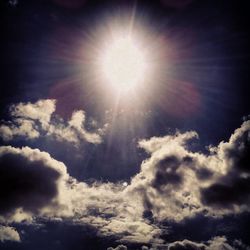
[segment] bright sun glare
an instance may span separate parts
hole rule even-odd
[[[101,72],[107,82],[117,89],[121,91],[125,91],[136,87],[142,83],[147,75],[147,60],[145,52],[143,50],[131,35],[125,34],[120,34],[116,37],[106,46],[100,58],[100,62]]]
[[[135,10],[116,16],[116,15],[106,19],[104,18],[101,24],[94,29],[92,34],[88,37],[92,38],[86,45],[84,52],[84,67],[86,79],[91,79],[97,88],[105,93],[115,94],[119,98],[125,103],[128,96],[128,100],[135,97],[139,100],[139,97],[145,96],[145,93],[150,93],[161,74],[159,74],[161,70],[162,46],[158,41],[157,35],[145,19],[136,17]]]

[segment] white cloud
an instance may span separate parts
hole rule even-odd
[[[141,250],[236,250],[237,248],[236,249],[227,242],[227,238],[224,236],[217,236],[205,242],[197,242],[185,239],[180,241],[177,241],[165,244],[152,244],[151,248],[147,246],[143,246],[142,245]],[[128,249],[126,245],[118,245],[116,248],[110,247],[106,250],[117,250],[124,249],[124,250]],[[237,240],[238,244],[238,245],[243,246],[241,242]]]
[[[79,146],[82,142],[86,142],[94,144],[100,144],[102,141],[102,135],[105,133],[106,125],[102,128],[98,128],[93,132],[87,131],[85,127],[86,119],[86,113],[82,110],[74,111],[70,120],[66,122],[55,114],[56,106],[56,101],[52,99],[47,99],[43,100],[40,100],[34,103],[19,103],[10,107],[10,114],[13,121],[5,122],[0,126],[0,136],[6,141],[12,140],[16,137],[22,137],[25,139],[35,139],[44,136],[60,141],[64,141],[72,143],[76,146]]]
[[[142,218],[142,209],[138,209],[138,203],[131,203],[130,197],[125,194],[123,184],[103,183],[95,183],[90,186],[83,182],[78,182],[73,178],[68,175],[66,167],[63,163],[54,159],[47,153],[36,149],[32,149],[28,147],[16,148],[9,146],[0,147],[0,191],[1,197],[7,197],[1,200],[0,219],[2,223],[20,222],[24,220],[32,221],[33,218],[39,217],[51,219],[58,218],[67,218],[78,224],[89,224],[97,228],[102,235],[108,236],[119,235],[120,240],[125,242],[129,241],[134,242],[146,242],[159,241],[157,238],[160,233],[159,229]]]
[[[112,247],[108,247],[107,250],[127,250],[128,249],[127,246],[123,245],[118,245],[118,246],[114,248]]]
[[[36,128],[34,121],[30,120],[26,120],[22,118],[19,118],[15,119],[15,124],[10,124],[8,125],[4,124],[0,126],[0,137],[4,138],[3,139],[3,140],[8,141],[13,140],[14,137],[20,136],[24,137],[28,139],[34,139],[39,137],[40,135],[38,131]]]
[[[20,242],[21,240],[19,234],[13,227],[5,226],[0,225],[0,241],[2,242],[7,241],[11,241]]]
[[[221,216],[230,213],[240,213],[244,211],[249,211],[249,192],[244,192],[236,188],[237,193],[230,193],[231,198],[224,203],[217,199],[225,187],[236,186],[240,183],[249,183],[249,154],[249,138],[250,122],[246,121],[231,137],[228,142],[221,142],[218,146],[213,148],[206,154],[199,152],[191,152],[188,147],[189,141],[198,137],[195,132],[180,133],[160,138],[154,137],[148,140],[142,140],[139,145],[152,155],[142,163],[140,172],[132,178],[130,184],[125,186],[120,183],[94,183],[90,185],[76,180],[68,175],[66,166],[61,162],[55,160],[49,154],[36,149],[25,147],[21,149],[10,147],[1,147],[0,152],[2,177],[6,174],[14,180],[16,175],[22,176],[24,181],[28,178],[27,185],[33,184],[34,189],[22,189],[20,185],[20,197],[26,198],[21,200],[15,199],[15,192],[11,194],[11,189],[7,189],[9,198],[0,212],[3,216],[0,220],[5,223],[40,216],[44,218],[68,218],[78,224],[89,224],[97,228],[100,234],[107,236],[116,235],[122,243],[130,242],[162,245],[160,222],[167,220],[180,221],[187,217],[191,217],[198,213],[206,212],[206,215]],[[72,131],[72,138],[83,129],[85,118],[84,112],[79,111],[74,113],[67,125],[61,125],[59,131]],[[223,245],[224,249],[230,249],[223,238],[216,238],[205,244],[206,250],[210,246],[215,247]],[[213,190],[219,184],[223,186],[215,196]],[[46,189],[39,189],[40,183],[46,183]],[[7,164],[14,171],[8,172],[6,168]],[[60,136],[58,132],[51,132],[51,134]],[[48,172],[54,173],[48,178]],[[55,131],[58,125],[54,125]],[[3,179],[2,185],[6,184]],[[30,203],[35,200],[39,202]]]
[[[188,132],[183,134],[178,133],[172,136],[166,136],[162,138],[158,138],[154,137],[146,141],[139,142],[139,146],[152,153],[151,154],[150,158],[144,161],[141,166],[141,171],[132,179],[131,184],[127,189],[132,195],[130,195],[136,199],[140,196],[144,205],[144,209],[150,211],[155,219],[160,220],[169,219],[180,220],[202,210],[199,200],[198,178],[196,178],[195,169],[203,167],[201,163],[198,163],[198,158],[200,161],[206,158],[198,153],[191,153],[186,147],[189,140],[197,137],[196,132]]]
[[[215,237],[208,241],[208,250],[234,250],[234,248],[227,243],[227,238],[224,236],[218,236],[216,237]]]
[[[167,250],[236,250],[232,246],[227,243],[227,238],[224,236],[217,236],[206,242],[200,243],[192,241],[186,239],[182,241],[177,241],[169,244]]]
[[[79,214],[79,222],[90,224],[98,228],[101,234],[108,236],[118,235],[121,242],[150,242],[159,241],[158,237],[160,233],[160,229],[157,226],[153,225],[142,217],[143,208],[142,203],[131,200],[130,196],[126,193],[123,184],[101,183],[96,183],[90,186],[83,183],[76,183],[72,185],[72,202],[75,214]]]
[[[50,122],[52,114],[55,112],[56,106],[56,101],[53,99],[48,99],[44,100],[40,100],[35,103],[29,103],[31,102],[25,103],[20,103],[16,105],[12,105],[10,108],[10,112],[13,117],[18,117],[30,119],[39,121],[40,122],[43,129],[47,128]]]
[[[84,111],[80,110],[79,111],[75,111],[72,115],[71,119],[68,123],[70,127],[75,129],[78,135],[81,139],[85,139],[86,141],[94,144],[98,144],[101,143],[101,138],[100,134],[94,133],[90,133],[85,130],[83,126],[84,123],[85,125],[86,116]]]
[[[249,135],[250,127],[250,121],[246,121],[233,133],[228,142],[222,142],[216,147],[212,148],[210,154],[191,152],[188,148],[189,140],[197,137],[196,132],[188,132],[159,138],[155,137],[139,142],[139,146],[143,148],[151,154],[150,158],[144,161],[141,166],[141,171],[132,179],[131,184],[127,189],[135,199],[139,199],[134,193],[138,194],[144,204],[144,209],[152,213],[152,217],[157,220],[173,219],[178,221],[204,211],[207,215],[220,216],[230,213],[240,213],[244,211],[249,211],[250,198],[249,193],[249,187],[250,172],[249,165],[250,139]]]
[[[219,159],[220,164],[215,165],[217,168],[222,170],[219,174],[215,176],[209,185],[201,189],[201,197],[203,204],[212,207],[218,213],[232,212],[237,213],[245,211],[249,211],[250,197],[250,135],[250,121],[245,121],[240,128],[236,129],[230,138],[228,142],[221,142],[217,148],[213,148],[214,155],[211,157]]]

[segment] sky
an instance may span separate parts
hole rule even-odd
[[[233,0],[158,0],[154,1],[110,0],[10,0],[0,2],[1,52],[0,103],[0,249],[27,250],[188,250],[249,250],[250,200],[250,142],[249,33],[247,24],[249,17],[247,3]]]

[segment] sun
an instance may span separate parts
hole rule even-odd
[[[99,65],[101,73],[105,82],[109,84],[114,88],[119,91],[126,91],[137,87],[143,83],[148,75],[147,74],[148,66],[146,54],[143,47],[136,41],[135,37],[131,34],[126,34],[121,33],[112,39],[110,43],[106,46],[100,56],[99,61]]]
[[[98,22],[96,26],[92,28],[91,32],[86,33],[86,41],[83,48],[83,58],[82,56],[83,68],[82,74],[84,80],[90,84],[93,90],[101,94],[100,97],[106,99],[111,98],[107,101],[125,104],[133,103],[135,104],[140,103],[154,92],[155,87],[162,78],[162,58],[164,54],[164,48],[161,43],[157,33],[149,21],[143,17],[138,17],[135,10],[131,11],[127,11],[116,13],[108,17],[104,17],[101,23]]]

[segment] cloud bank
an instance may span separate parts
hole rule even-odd
[[[177,133],[177,134],[160,138],[153,138],[139,142],[139,146],[146,150],[151,155],[149,159],[145,160],[142,164],[140,173],[132,179],[131,184],[128,189],[132,193],[138,193],[142,199],[145,210],[149,216],[161,221],[165,219],[180,220],[186,217],[193,216],[198,213],[202,213],[214,216],[220,216],[231,213],[240,213],[244,211],[249,211],[249,154],[250,136],[249,138],[250,121],[245,121],[240,128],[238,128],[230,138],[228,142],[222,142],[216,147],[211,147],[209,153],[192,152],[188,147],[189,141],[197,138],[196,132]]]
[[[109,183],[95,182],[91,184],[80,182],[70,176],[64,163],[52,158],[49,153],[27,147],[17,148],[10,146],[0,146],[0,196],[4,198],[0,199],[0,222],[8,227],[12,223],[26,220],[35,221],[37,217],[50,220],[57,219],[67,219],[79,225],[90,225],[96,228],[101,235],[110,237],[115,236],[120,243],[125,244],[129,242],[161,245],[165,244],[161,236],[165,228],[160,225],[165,221],[181,221],[186,218],[201,214],[208,216],[219,217],[230,214],[239,214],[249,210],[250,172],[249,166],[250,126],[250,121],[245,121],[231,136],[228,142],[221,142],[217,147],[210,147],[207,153],[195,152],[190,149],[190,140],[198,140],[197,132],[192,131],[148,139],[139,141],[138,146],[146,151],[150,157],[142,162],[140,171],[136,176],[132,177],[130,182],[126,187],[120,183]],[[19,104],[11,107],[11,115],[15,120],[1,126],[2,139],[13,138],[18,135],[33,138],[27,133],[32,132],[35,139],[34,132],[59,139],[77,142],[84,140],[96,144],[101,134],[88,132],[84,129],[85,115],[84,111],[75,111],[66,125],[59,119],[52,118],[55,111],[55,100],[41,100],[34,104]],[[187,240],[171,243],[166,249],[231,249],[222,238],[214,238],[210,243],[195,243]],[[24,122],[29,122],[33,129],[23,132]],[[215,245],[220,240],[224,245],[220,248]],[[7,231],[2,229],[1,234]]]

